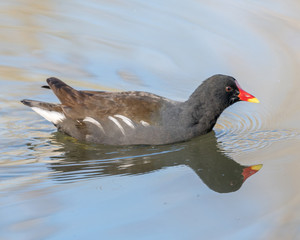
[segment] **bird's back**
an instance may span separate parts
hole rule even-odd
[[[62,104],[53,104],[30,100],[23,100],[24,104],[29,106],[35,111],[50,121],[61,131],[80,140],[85,141],[106,144],[118,145],[139,144],[161,144],[174,141],[174,137],[170,133],[171,123],[168,127],[163,121],[162,111],[171,108],[178,103],[151,93],[136,91],[122,92],[84,91],[77,91],[57,78],[49,78],[47,82]]]

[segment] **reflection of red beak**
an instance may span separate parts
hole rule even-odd
[[[236,80],[236,84],[238,88],[240,93],[239,94],[238,96],[241,101],[246,101],[254,103],[259,103],[259,100],[252,95],[243,90],[240,86]]]
[[[242,173],[243,177],[244,177],[243,182],[249,177],[257,172],[261,169],[263,165],[261,164],[257,164],[259,165],[255,165],[244,168]]]

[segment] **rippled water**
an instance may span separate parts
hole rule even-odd
[[[226,152],[238,153],[243,154],[246,152],[251,151],[255,152],[259,149],[264,149],[272,144],[280,141],[284,141],[296,139],[300,139],[299,130],[295,128],[285,129],[276,128],[270,129],[266,126],[262,128],[262,119],[254,113],[250,115],[238,115],[235,113],[230,112],[226,112],[222,117],[222,119],[216,127],[215,129],[220,147],[222,149]]]
[[[267,1],[197,1],[191,0],[183,2],[167,1],[62,1],[29,1],[16,0],[0,3],[1,10],[0,55],[1,84],[0,105],[0,239],[100,239],[179,239],[300,239],[299,148],[300,141],[299,80],[300,4],[294,0],[281,2]],[[52,102],[58,101],[49,90],[40,88],[48,76],[57,76],[78,89],[113,90],[141,90],[151,92],[177,100],[184,100],[206,78],[217,72],[234,76],[243,88],[257,97],[262,104],[237,103],[222,114],[213,132],[188,142],[161,146],[130,146],[116,147],[81,143],[74,139],[57,132],[52,125],[21,104],[19,100],[29,98]],[[245,180],[244,171],[250,166],[259,166],[264,165],[259,171]]]

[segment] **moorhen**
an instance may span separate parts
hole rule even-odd
[[[241,89],[237,81],[232,77],[218,74],[211,77],[204,81],[192,94],[187,101],[183,102],[175,101],[147,92],[138,91],[116,92],[92,91],[79,91],[74,89],[60,80],[54,77],[47,79],[48,85],[59,99],[62,104],[56,104],[24,99],[20,102],[30,107],[36,112],[55,125],[58,130],[82,141],[104,144],[115,145],[152,145],[167,144],[175,142],[186,141],[194,137],[208,133],[212,130],[218,118],[225,108],[239,101],[245,101],[259,103],[258,99]]]

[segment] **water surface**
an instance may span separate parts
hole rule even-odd
[[[0,117],[0,239],[131,239],[300,239],[300,195],[299,191],[300,151],[299,77],[300,53],[300,4],[294,0],[277,3],[268,0],[238,2],[229,0],[197,1],[157,1],[145,2],[133,0],[127,1],[28,1],[16,0],[1,3],[0,66],[1,74]],[[224,111],[213,132],[187,142],[160,146],[134,146],[120,147],[86,144],[57,132],[51,124],[20,103],[20,99],[27,98],[58,102],[50,90],[40,88],[47,77],[57,76],[78,89],[112,90],[141,90],[151,92],[177,100],[185,100],[203,80],[217,72],[234,76],[243,88],[257,97],[262,104],[238,103]],[[262,169],[244,181],[242,173],[244,168],[263,163]]]

